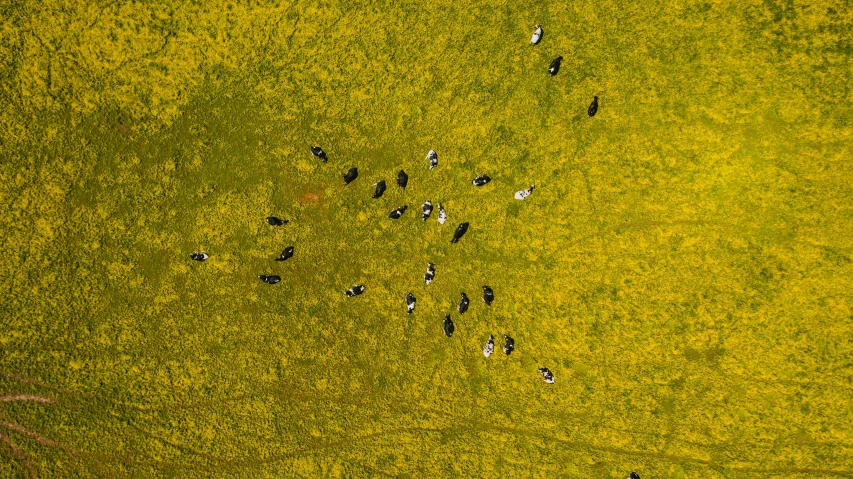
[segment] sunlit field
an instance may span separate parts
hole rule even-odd
[[[808,478],[853,477],[853,77],[853,11],[848,1],[614,2],[328,2],[4,2],[0,10],[0,478],[288,478],[292,477],[625,478]],[[450,241],[463,221],[471,226],[456,245]],[[515,352],[503,354],[504,334],[515,338]],[[467,313],[456,310],[463,291],[471,298]],[[316,144],[329,155],[325,164],[308,150]],[[482,354],[489,334],[495,337],[494,355]],[[491,306],[482,301],[484,284],[495,291]],[[401,168],[410,176],[405,190],[395,182]],[[371,198],[380,179],[388,183],[384,196]],[[548,65],[562,55],[560,72],[549,76]],[[424,283],[428,262],[435,264],[435,281]],[[346,185],[342,175],[355,166],[359,177]],[[343,292],[360,283],[365,293],[349,298]],[[536,46],[530,40],[537,23],[545,32]],[[421,205],[429,199],[435,208],[424,222]],[[456,327],[450,338],[443,331],[447,313]],[[492,181],[478,188],[471,180],[485,173]],[[266,285],[258,275],[279,275],[281,282]],[[549,368],[555,383],[547,384],[537,368]],[[388,219],[392,209],[409,207],[399,220]],[[429,169],[429,150],[438,154],[438,167]],[[592,118],[587,110],[596,95],[600,106]],[[536,184],[524,201],[513,194]],[[406,293],[418,300],[407,315]],[[293,258],[274,261],[290,245]],[[272,227],[268,215],[290,221]],[[439,203],[448,221],[437,222]]]

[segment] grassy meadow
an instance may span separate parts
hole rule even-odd
[[[499,478],[647,478],[853,478],[853,9],[847,0],[678,1],[364,2],[6,1],[0,8],[0,477],[79,478],[478,477]],[[515,337],[516,351],[483,358],[487,335]],[[471,297],[471,309],[461,317],[454,309],[463,290]],[[449,244],[455,227],[466,220],[471,228],[458,244]],[[437,208],[428,222],[420,221],[420,205],[429,198]],[[489,308],[480,299],[482,284],[494,288],[496,300]],[[558,55],[565,57],[559,75],[548,77],[547,66]],[[441,333],[446,312],[457,325],[452,339]],[[404,193],[393,182],[402,167],[411,177]],[[524,201],[513,200],[513,193],[534,183],[537,189]],[[314,143],[329,153],[325,165],[308,153]],[[405,204],[410,208],[399,221],[388,220],[389,210]],[[546,31],[539,46],[528,44],[536,23]],[[536,368],[550,367],[557,383],[545,385]],[[372,183],[387,180],[386,195],[374,201]],[[296,256],[280,264],[272,259],[292,244]],[[359,178],[345,187],[341,174],[358,166]],[[263,220],[271,214],[291,221],[276,229]],[[422,282],[429,261],[437,265],[433,284]],[[349,299],[343,291],[360,282],[366,293]],[[425,154],[436,150],[440,166],[428,171]],[[279,285],[262,284],[259,274],[281,274]],[[414,315],[406,315],[406,292],[418,299]],[[478,189],[470,181],[485,172],[494,180]],[[595,94],[601,99],[597,116],[585,113]],[[203,264],[188,259],[195,250],[211,254]],[[438,202],[447,209],[448,223],[436,222]]]

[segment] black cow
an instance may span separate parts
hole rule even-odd
[[[286,220],[283,220],[277,217],[273,216],[270,216],[266,218],[266,220],[269,225],[276,226],[281,226],[286,224],[290,221]]]
[[[347,184],[348,184],[355,180],[358,176],[358,169],[354,167],[346,172],[343,176],[346,185]]]
[[[381,197],[384,193],[386,190],[386,184],[385,180],[381,180],[375,184],[375,189],[374,193],[372,197],[373,199],[377,199]]]
[[[593,101],[588,108],[588,116],[591,117],[595,116],[597,112],[599,107],[598,98],[599,97],[595,96]]]
[[[444,331],[447,337],[451,337],[455,329],[454,326],[453,322],[449,314],[445,316],[444,323]]]
[[[469,222],[464,222],[459,225],[456,230],[454,234],[454,236],[451,242],[452,243],[457,243],[460,238],[464,236],[467,231],[469,226]]]

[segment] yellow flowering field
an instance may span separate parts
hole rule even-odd
[[[643,478],[853,478],[853,8],[844,0],[473,1],[468,2],[216,1],[94,1],[0,1],[0,478],[208,478],[349,477],[624,478],[634,470]],[[456,245],[449,241],[462,221],[471,227]],[[472,299],[468,313],[456,311],[462,291]],[[495,290],[491,307],[481,301],[483,284]],[[502,353],[504,334],[516,339],[512,355]],[[442,332],[446,313],[456,324],[452,338]],[[395,184],[400,168],[410,175],[405,191]],[[380,179],[389,186],[382,198],[370,198]],[[327,151],[326,164],[310,154],[312,144]],[[363,283],[365,293],[349,299],[343,291]],[[539,45],[529,44],[536,24],[545,30]],[[436,209],[422,222],[421,205],[429,199]],[[436,264],[435,281],[423,282],[428,262]],[[482,354],[488,335],[495,336],[495,354]],[[405,314],[409,291],[418,299],[413,315]],[[342,175],[355,166],[360,176],[345,186]],[[399,221],[387,218],[391,209],[409,206]],[[547,66],[562,55],[560,72],[550,77]],[[549,368],[556,382],[547,385],[537,368]],[[513,194],[536,184],[534,192],[521,202]],[[290,221],[281,227],[266,224],[271,214]],[[429,170],[427,151],[437,151],[439,165]],[[263,284],[258,275],[279,275],[279,284]],[[591,118],[586,109],[597,95],[600,110]],[[483,187],[471,183],[481,173],[493,179]],[[204,263],[189,259],[195,251],[210,254]],[[295,257],[273,261],[289,245]],[[449,220],[437,222],[439,203]]]

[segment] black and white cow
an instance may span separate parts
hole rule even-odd
[[[437,153],[433,150],[429,150],[428,154],[427,154],[426,158],[429,162],[429,168],[430,170],[438,166],[438,157]]]
[[[431,283],[434,279],[435,275],[435,265],[429,261],[427,270],[425,276],[424,275],[425,282],[427,285]]]
[[[488,358],[493,353],[494,349],[494,340],[493,335],[490,335],[487,341],[483,350],[483,352],[484,356]]]
[[[416,303],[416,299],[410,291],[406,296],[407,312],[408,314],[412,314],[415,308]]]
[[[542,375],[545,382],[549,384],[554,384],[554,377],[551,371],[547,368],[539,368],[538,370]]]
[[[483,186],[491,181],[491,179],[487,174],[483,174],[483,175],[478,176],[472,180],[472,184],[479,187]]]
[[[557,58],[552,61],[549,67],[548,71],[550,75],[551,76],[555,76],[559,71],[563,58],[562,56],[558,56]]]
[[[510,355],[514,350],[514,339],[508,335],[504,335],[505,343],[503,347],[503,351],[506,355]]]
[[[407,206],[405,205],[391,211],[389,215],[389,218],[395,220],[400,218],[406,210]]]
[[[430,200],[427,200],[422,206],[422,221],[426,221],[430,216],[433,210],[433,206]]]
[[[290,246],[286,248],[285,248],[281,254],[274,260],[277,261],[284,261],[293,257],[294,255],[294,246]]]
[[[524,190],[517,191],[513,197],[517,200],[523,200],[532,194],[533,190],[535,189],[535,185],[531,185],[528,189]]]
[[[537,24],[536,26],[535,24],[535,29],[531,39],[531,45],[535,45],[539,43],[541,39],[543,34],[543,30],[539,24]]]
[[[353,286],[348,290],[344,293],[349,297],[353,297],[359,295],[363,293],[365,289],[364,285],[357,284]]]
[[[321,147],[317,146],[311,146],[310,150],[313,156],[314,156],[322,160],[324,163],[327,162],[327,156],[323,149]]]
[[[468,309],[470,301],[466,293],[462,291],[461,295],[460,302],[457,308],[460,314],[464,314]]]
[[[483,287],[482,285],[483,293],[483,298],[482,298],[485,303],[490,306],[494,300],[494,293],[491,287],[484,285]]]
[[[444,331],[447,337],[451,337],[453,334],[455,329],[454,326],[453,322],[451,319],[450,314],[446,315],[446,316],[444,320]]]

